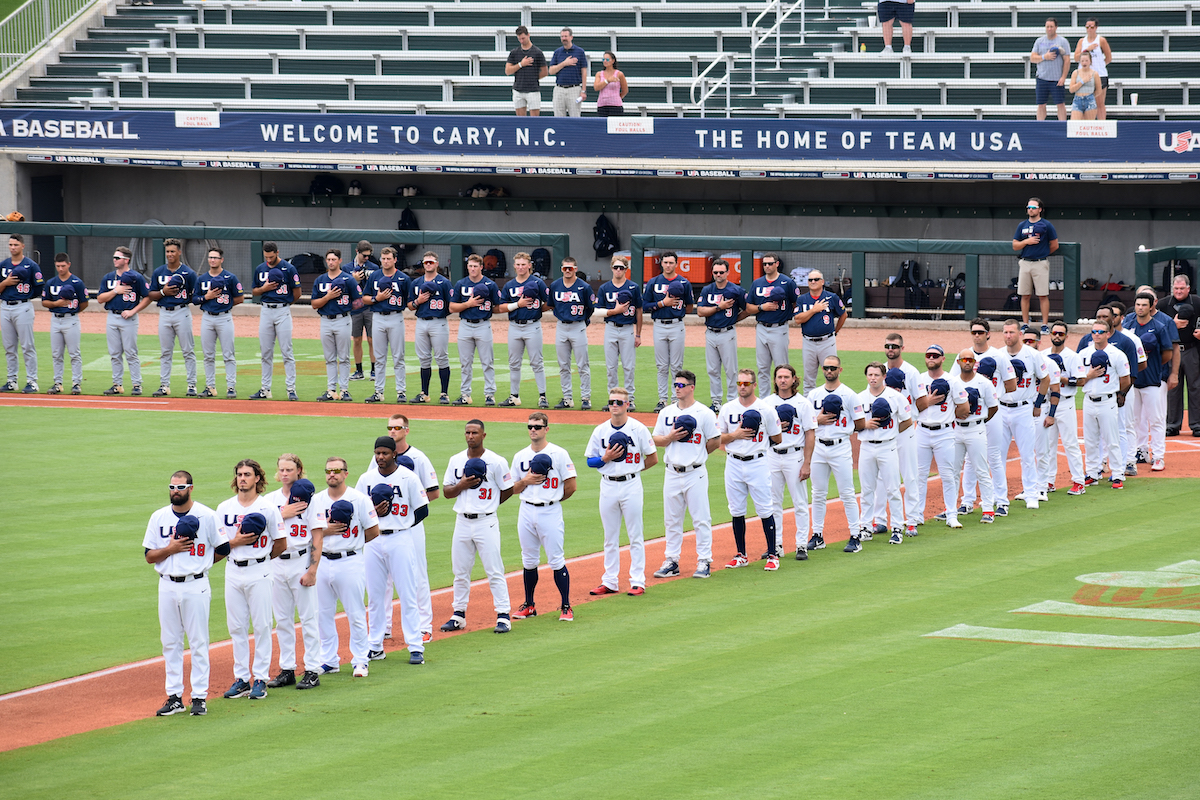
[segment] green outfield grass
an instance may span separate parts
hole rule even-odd
[[[771,575],[756,569],[717,572],[710,581],[675,580],[639,598],[620,596],[581,606],[571,626],[546,616],[517,624],[509,637],[480,632],[433,643],[425,668],[412,668],[397,658],[374,664],[368,680],[332,675],[314,692],[275,691],[263,702],[211,700],[208,718],[150,719],[0,755],[3,797],[275,797],[358,796],[400,792],[426,797],[627,797],[986,798],[1194,798],[1200,756],[1187,743],[1200,707],[1195,690],[1200,670],[1194,651],[1052,647],[927,637],[954,624],[1148,636],[1192,633],[1192,625],[1009,613],[1045,599],[1069,602],[1082,585],[1076,576],[1102,571],[1150,570],[1198,557],[1192,515],[1194,480],[1131,481],[1126,490],[1053,500],[1036,513],[1019,512],[989,528],[930,532],[898,549],[876,541],[853,557],[829,549]],[[41,557],[15,552],[8,536],[6,597],[38,584],[13,585],[12,576],[37,571],[62,594],[61,561],[95,531],[56,524],[44,534]],[[121,630],[156,646],[153,591],[132,551],[118,560],[128,563],[128,615],[144,605],[142,620]],[[62,486],[59,495],[109,497],[122,490],[139,520],[154,499],[126,470],[101,489]],[[117,635],[93,625],[91,647]],[[115,556],[95,566],[122,573]],[[216,483],[220,464],[203,467]],[[11,626],[12,605],[0,617]]]

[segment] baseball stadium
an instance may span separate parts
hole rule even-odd
[[[1131,798],[1196,798],[1200,758],[1181,746],[1199,714],[1200,554],[1192,508],[1200,476],[1199,110],[1189,91],[1200,72],[1200,28],[1190,4],[1143,0],[816,0],[589,2],[568,0],[0,0],[0,200],[9,254],[0,264],[0,323],[8,371],[1,386],[0,797],[310,797],[395,791],[428,797]]]

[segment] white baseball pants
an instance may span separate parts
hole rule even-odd
[[[252,560],[243,568],[229,561],[225,574],[225,599],[227,624],[231,639],[234,659],[234,677],[249,682],[254,679],[269,680],[273,645],[270,634],[272,618],[272,583],[269,560],[260,564]],[[255,635],[253,663],[250,662],[250,639],[251,624]]]
[[[917,498],[915,519],[923,521],[926,510],[926,496],[931,465],[936,460],[948,522],[952,519],[957,519],[956,495],[960,477],[960,469],[955,459],[955,428],[945,427],[938,430],[930,430],[922,424],[918,424],[917,436],[918,480],[916,484]]]
[[[1002,426],[999,442],[999,452],[1006,461],[1011,441],[1015,441],[1020,459],[1023,496],[1028,500],[1037,498],[1039,492],[1044,492],[1046,487],[1040,479],[1040,472],[1037,465],[1035,446],[1035,426],[1040,424],[1041,418],[1033,418],[1031,404],[1025,404],[1014,408],[1001,405],[999,414]],[[1005,495],[1004,502],[1008,503],[1007,492],[1007,480],[1005,480]]]
[[[803,460],[803,450],[797,450],[784,455],[771,451],[766,457],[770,475],[773,515],[775,520],[778,551],[783,552],[783,500],[785,487],[788,492],[792,502],[795,527],[795,550],[806,550],[809,534],[808,480],[801,481],[799,476]]]
[[[632,587],[645,587],[645,557],[643,533],[643,489],[640,475],[636,475],[629,480],[618,483],[602,476],[599,499],[600,515],[604,530],[604,574],[601,583],[615,591],[619,589],[620,555],[620,528],[623,519],[630,546],[631,563],[628,577]]]
[[[182,696],[184,688],[183,675],[184,638],[186,634],[191,653],[191,670],[190,681],[193,698],[206,698],[209,684],[209,622],[211,598],[210,582],[207,577],[178,584],[164,577],[159,580],[158,605],[161,641],[166,673],[165,686],[167,695]]]
[[[850,535],[857,536],[861,525],[861,518],[853,480],[853,461],[852,446],[847,436],[831,446],[817,441],[811,463],[812,506],[811,511],[813,535],[823,534],[830,474],[834,478],[847,520]]]
[[[272,601],[279,652],[279,665],[280,669],[297,670],[297,657],[295,620],[298,613],[304,646],[304,671],[319,672],[321,649],[318,626],[318,602],[316,586],[308,587],[300,585],[300,578],[306,573],[309,563],[308,551],[298,557],[293,553],[288,559],[276,558],[271,561],[273,574]]]
[[[1085,395],[1084,404],[1084,445],[1087,465],[1086,474],[1098,479],[1101,474],[1103,459],[1107,456],[1113,477],[1122,477],[1124,463],[1120,449],[1121,434],[1119,416],[1115,398],[1110,396],[1097,401],[1090,400]]]
[[[351,556],[333,560],[323,557],[318,565],[316,585],[319,605],[318,628],[321,639],[321,661],[323,665],[339,666],[339,639],[336,621],[337,601],[341,601],[349,625],[351,662],[355,667],[368,665],[368,634],[364,596],[366,589],[364,558],[360,552]]]
[[[978,480],[981,509],[986,512],[995,511],[994,492],[991,474],[988,467],[989,450],[986,423],[975,422],[965,426],[960,424],[955,430],[955,448],[954,459],[956,464],[962,465],[964,476],[962,483],[966,484],[966,464],[970,465]],[[960,504],[969,507],[974,505],[974,481],[971,492],[967,494],[965,489]],[[952,481],[948,484],[957,487],[958,481]]]
[[[500,533],[498,519],[494,513],[475,519],[468,519],[462,514],[457,515],[452,542],[453,598],[453,610],[465,614],[469,601],[472,568],[477,554],[483,566],[490,585],[495,610],[497,614],[510,612],[510,601],[500,548]]]
[[[859,464],[859,475],[861,486],[863,528],[868,529],[876,523],[888,527],[888,511],[891,511],[891,528],[900,527],[902,518],[900,484],[899,458],[896,440],[882,442],[860,441]],[[839,480],[839,491],[842,485]]]
[[[424,652],[424,647],[421,632],[415,561],[416,557],[416,541],[410,529],[385,534],[382,530],[379,536],[365,545],[367,593],[369,599],[368,638],[370,650],[381,650],[386,633],[391,627],[393,613],[392,582],[400,594],[400,620],[406,646],[410,652]]]
[[[665,559],[678,562],[682,551],[685,513],[690,513],[696,536],[697,562],[712,562],[712,537],[711,514],[708,494],[709,480],[706,466],[684,473],[679,473],[667,465],[663,484],[664,522],[666,542]]]

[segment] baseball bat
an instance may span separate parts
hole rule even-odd
[[[948,297],[950,282],[952,279],[953,269],[953,265],[948,265],[948,279],[944,287],[942,304],[937,315],[937,320],[942,320]]]

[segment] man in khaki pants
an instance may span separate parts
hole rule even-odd
[[[1053,225],[1042,218],[1042,204],[1039,198],[1031,197],[1027,203],[1027,220],[1019,224],[1013,239],[1013,250],[1019,254],[1018,294],[1021,304],[1023,331],[1029,327],[1031,295],[1036,291],[1039,299],[1042,319],[1041,333],[1048,336],[1050,307],[1049,290],[1049,256],[1058,250],[1058,235]]]

